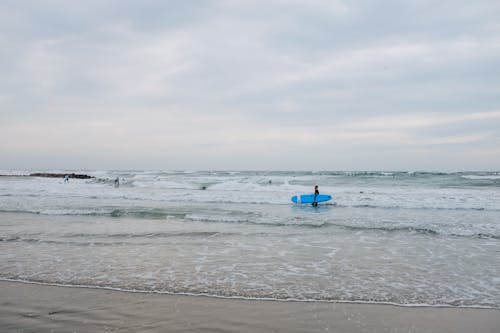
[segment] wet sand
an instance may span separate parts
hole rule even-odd
[[[0,281],[0,332],[104,332],[108,331],[127,332],[346,332],[486,332],[496,333],[500,331],[500,310],[488,309],[414,307],[401,307],[388,305],[309,302],[291,302],[224,299],[207,297],[133,293],[98,289],[63,287]]]

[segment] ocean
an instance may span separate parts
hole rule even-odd
[[[52,171],[82,173],[95,177],[91,179],[64,179],[26,176],[32,171],[1,170],[0,185],[0,279],[4,280],[144,292],[198,295],[218,297],[280,300],[384,303],[406,306],[448,306],[500,308],[500,172],[402,172],[154,171]],[[312,192],[315,184],[321,193],[333,195],[333,200],[316,206],[292,204],[290,196]],[[117,176],[121,182],[118,188],[113,182]]]

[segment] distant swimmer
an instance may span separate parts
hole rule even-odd
[[[114,180],[115,187],[119,187],[120,184],[119,177],[115,177],[117,178]]]
[[[314,200],[312,204],[312,206],[316,207],[318,204],[316,200],[316,199],[319,194],[319,192],[318,185],[315,185],[314,196]]]
[[[67,183],[69,180],[69,175],[65,175],[64,178],[64,183]]]

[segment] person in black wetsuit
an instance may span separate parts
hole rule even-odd
[[[312,206],[316,206],[315,207],[319,204],[316,201],[316,199],[319,194],[318,185],[315,185],[314,198],[314,202],[313,200]]]

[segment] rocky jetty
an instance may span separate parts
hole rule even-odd
[[[96,178],[95,177],[83,174],[67,173],[32,173],[28,176],[36,177],[40,177],[59,178],[63,178],[67,176],[69,177],[67,178],[86,179]]]

